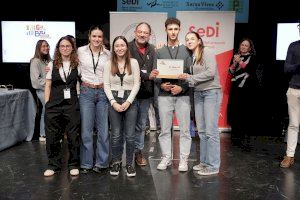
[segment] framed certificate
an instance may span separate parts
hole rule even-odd
[[[177,79],[179,75],[183,73],[184,65],[184,60],[178,59],[157,59],[157,70],[159,71],[158,78],[164,78]]]

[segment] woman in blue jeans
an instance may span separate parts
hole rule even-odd
[[[112,46],[112,58],[104,70],[104,89],[111,105],[109,109],[109,116],[111,127],[112,166],[110,173],[112,176],[116,176],[120,173],[124,141],[126,141],[126,168],[128,177],[135,177],[136,172],[132,164],[135,145],[135,128],[136,124],[138,107],[135,99],[140,87],[140,72],[139,65],[136,59],[130,58],[130,54],[128,48],[128,43],[125,37],[119,36],[114,39]]]
[[[218,127],[218,123],[220,107],[222,96],[221,89],[215,55],[208,49],[204,47],[203,42],[198,33],[194,32],[187,33],[185,38],[187,47],[190,51],[193,57],[193,64],[190,68],[191,74],[182,74],[178,77],[189,82],[190,86],[194,88],[194,93],[195,115],[198,132],[200,139],[200,163],[192,168],[200,175],[211,175],[219,173],[220,161],[220,139]]]
[[[89,44],[78,48],[78,54],[80,62],[81,75],[80,98],[81,128],[81,146],[80,150],[81,166],[81,173],[87,173],[92,170],[99,173],[105,172],[109,165],[109,145],[108,122],[108,108],[109,104],[103,88],[103,72],[107,62],[110,60],[110,52],[104,48],[103,41],[103,31],[97,26],[92,26],[89,31],[88,38],[89,36]],[[94,129],[97,133],[95,156],[94,156]]]
[[[46,78],[46,71],[45,69],[48,64],[51,60],[51,58],[49,52],[50,47],[49,46],[48,42],[45,40],[39,40],[36,44],[35,52],[33,57],[30,61],[30,75],[32,86],[36,91],[37,96],[41,102],[43,107],[42,110],[40,122],[40,135],[39,140],[40,142],[44,142],[46,141],[45,132],[44,115],[45,111],[45,105],[44,94]]]

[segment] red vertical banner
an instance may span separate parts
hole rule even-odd
[[[220,111],[219,122],[219,127],[226,128],[228,127],[227,122],[227,108],[229,96],[229,93],[231,85],[231,79],[228,73],[228,67],[230,63],[231,59],[233,55],[233,50],[232,50],[216,55],[218,70],[219,70],[220,82],[222,87],[222,91],[223,95],[222,100]]]

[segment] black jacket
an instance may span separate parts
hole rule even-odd
[[[154,84],[153,80],[149,80],[149,76],[151,72],[154,68],[156,57],[155,49],[154,45],[147,43],[146,47],[145,54],[142,54],[138,49],[138,48],[135,43],[135,40],[129,42],[129,49],[132,57],[136,59],[138,61],[140,69],[141,83],[140,89],[137,95],[137,99],[146,99],[154,96]]]

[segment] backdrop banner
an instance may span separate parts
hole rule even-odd
[[[152,32],[149,43],[150,43],[156,46],[156,44],[160,43],[162,38],[165,38],[163,41],[166,41],[166,36],[164,25],[164,23],[167,18],[167,13],[159,12],[123,12],[110,12],[110,44],[112,44],[113,39],[117,36],[121,35],[125,36],[128,41],[129,42],[134,39],[134,31],[137,24],[141,22],[146,22],[151,25]],[[160,40],[157,39],[159,38]]]
[[[176,11],[236,11],[236,23],[248,23],[249,5],[249,0],[204,0],[206,1],[200,0],[171,0],[173,1],[167,0],[117,0],[117,11],[143,12],[167,12],[169,17],[176,17]]]

